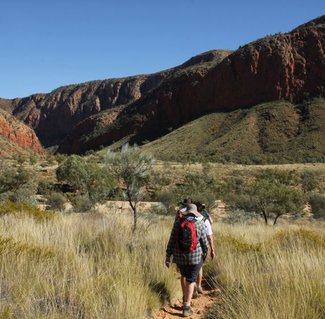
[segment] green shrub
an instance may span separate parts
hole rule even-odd
[[[66,199],[64,195],[62,193],[58,193],[54,192],[55,193],[51,193],[47,198],[47,203],[48,207],[50,210],[54,210],[63,211],[65,208]]]
[[[74,155],[72,155],[57,168],[56,175],[59,182],[67,183],[80,193],[81,197],[87,198],[87,201],[93,206],[99,202],[103,202],[109,199],[110,193],[113,189],[115,185],[115,181],[105,168],[100,167],[96,162]]]
[[[156,200],[160,202],[165,206],[166,210],[166,214],[175,214],[175,206],[177,203],[177,197],[174,191],[170,190],[165,190],[158,192],[156,195]]]
[[[77,195],[71,198],[71,202],[73,207],[76,212],[86,212],[92,209],[93,206],[88,196],[86,195]]]
[[[16,215],[14,216],[19,217],[23,217],[27,216],[32,218],[36,220],[37,221],[43,221],[53,219],[55,215],[51,212],[47,212],[42,210],[37,207],[27,203],[17,203],[10,201],[6,201],[4,202],[0,202],[0,216],[10,214]]]
[[[312,191],[317,188],[318,184],[318,182],[316,178],[316,175],[317,173],[309,171],[306,171],[301,174],[301,182],[304,192],[308,192]]]
[[[309,204],[311,205],[312,211],[313,214],[315,218],[325,219],[325,196],[321,194],[314,193],[309,196]]]
[[[48,179],[42,179],[38,182],[37,193],[43,195],[47,195],[51,194],[54,188],[53,182],[52,184]]]
[[[39,155],[38,157],[37,153],[32,153],[29,158],[29,161],[31,165],[35,165],[38,161]]]

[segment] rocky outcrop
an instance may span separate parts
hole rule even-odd
[[[41,154],[45,154],[45,150],[42,147],[37,137],[32,129],[6,112],[1,110],[0,111],[0,130],[1,142],[5,141],[6,145],[8,142],[16,144],[21,147],[28,150],[40,153]],[[0,151],[4,151],[3,149]]]

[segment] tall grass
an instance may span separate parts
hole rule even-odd
[[[25,213],[13,214],[5,213],[0,216],[0,318],[131,318],[151,318],[152,311],[164,303],[170,303],[181,297],[180,287],[173,270],[164,267],[165,248],[173,221],[173,217],[157,217],[149,221],[142,216],[137,232],[132,235],[132,220],[126,215],[112,211],[105,213],[60,215],[55,213],[53,218],[39,218],[38,214]],[[228,225],[214,224],[217,257],[205,265],[205,275],[210,285],[222,287],[224,299],[211,308],[206,318],[247,318],[252,319],[267,318],[325,318],[325,247],[324,226],[281,225],[277,227]]]
[[[147,318],[152,310],[157,308],[164,302],[170,302],[180,296],[179,284],[171,271],[164,267],[165,248],[170,229],[170,221],[159,220],[159,225],[142,220],[136,235],[132,235],[131,230],[132,221],[125,217],[112,212],[106,215],[100,214],[62,215],[50,220],[45,219],[41,222],[27,215],[18,217],[13,214],[5,214],[0,219],[0,318]],[[161,227],[165,222],[169,226]]]
[[[224,298],[222,302],[215,305],[205,317],[209,319],[216,318],[224,319],[241,318],[254,319],[325,318],[325,244],[324,227],[316,226],[284,226],[279,227],[251,226],[234,226],[220,225],[216,230],[216,247],[218,251],[216,260],[207,264],[205,273],[210,277],[209,281],[211,285],[216,285],[224,289]]]

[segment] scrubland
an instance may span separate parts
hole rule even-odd
[[[111,209],[104,213],[64,214],[48,212],[43,216],[37,209],[26,212],[26,207],[8,205],[1,210],[0,225],[0,318],[150,318],[152,313],[164,303],[171,303],[182,296],[174,267],[169,269],[164,267],[165,249],[173,219],[169,216],[140,215],[138,230],[132,234],[132,218],[127,214],[121,214]],[[205,264],[205,275],[209,286],[222,288],[222,296],[206,315],[207,318],[325,318],[325,224],[312,222],[307,224],[288,224],[284,221],[276,226],[266,226],[258,222],[252,225],[245,224],[227,224],[217,221],[213,225],[216,251],[216,259]]]

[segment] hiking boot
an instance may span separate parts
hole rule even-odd
[[[185,317],[191,316],[193,313],[193,312],[190,306],[185,306],[184,305],[183,310],[182,316]]]
[[[203,292],[203,290],[201,286],[197,286],[197,288],[196,289],[198,294],[202,294]]]

